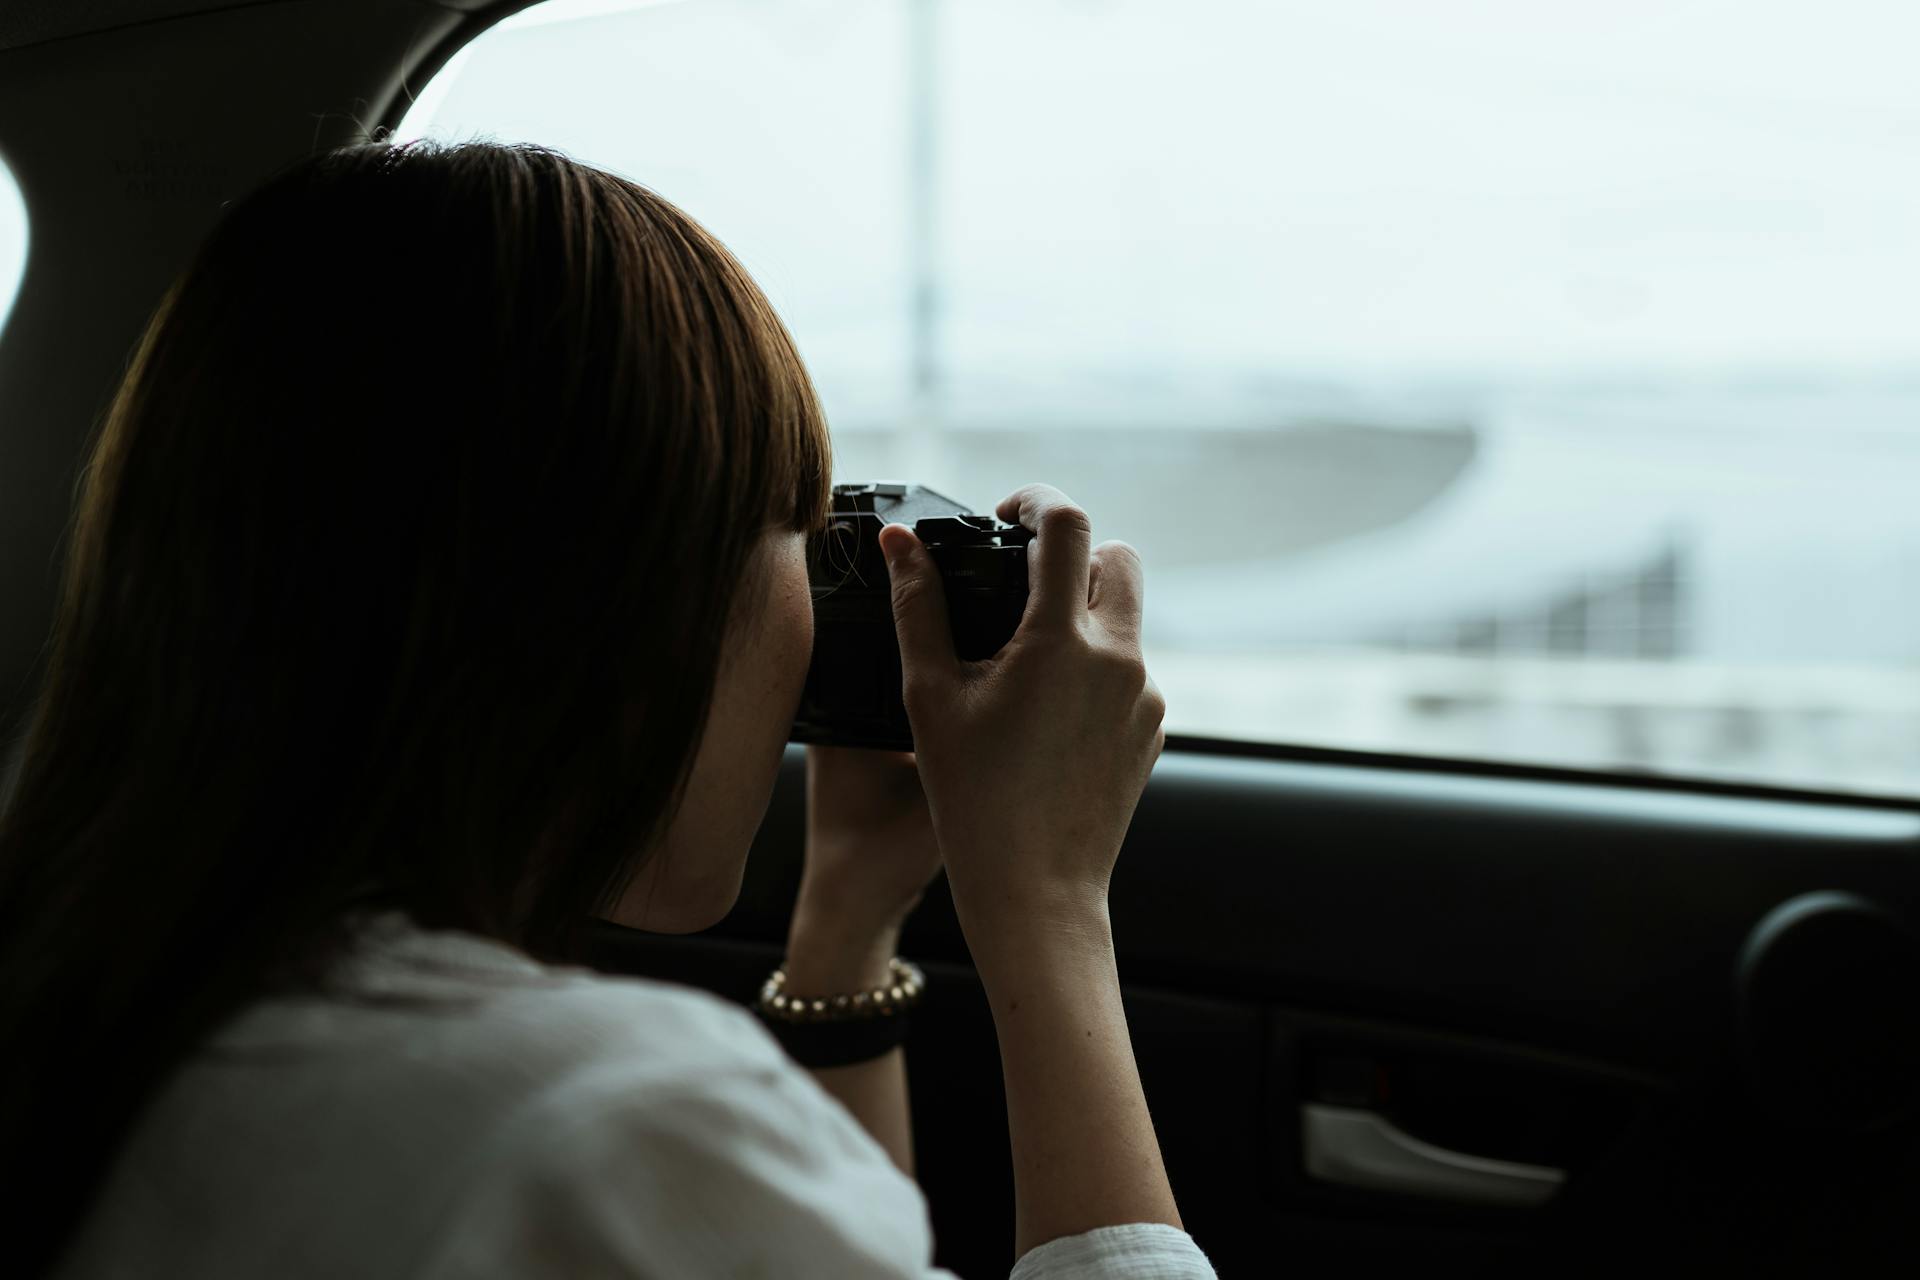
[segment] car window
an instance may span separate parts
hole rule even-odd
[[[4,335],[5,327],[25,269],[28,249],[28,232],[26,210],[17,182],[0,155],[0,335]]]
[[[836,436],[838,480],[912,478],[983,509],[1019,483],[1046,478],[1088,506],[1100,535],[1133,541],[1148,564],[1150,665],[1168,697],[1170,731],[1223,737],[1901,793],[1920,791],[1920,168],[1920,92],[1908,68],[1920,11],[1900,3],[1768,4],[1634,0],[1591,6],[1379,0],[1308,6],[1249,0],[699,0],[646,4],[554,0],[493,27],[427,86],[399,133],[541,141],[640,181],[681,204],[733,247],[788,321],[821,389]]]

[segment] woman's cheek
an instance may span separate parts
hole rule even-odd
[[[814,637],[814,613],[805,559],[805,540],[797,533],[788,547],[782,612],[785,616],[785,628],[788,638],[787,691],[791,694],[786,703],[796,709],[811,660]]]

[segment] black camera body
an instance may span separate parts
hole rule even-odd
[[[1015,633],[1027,602],[1029,530],[969,512],[964,506],[921,486],[891,483],[835,485],[827,527],[808,543],[808,564],[815,620],[812,661],[790,740],[799,743],[912,750],[912,735],[902,699],[902,670],[892,609],[890,577],[878,543],[878,533],[888,523],[910,524],[930,553],[942,576],[957,656],[966,661],[993,657]]]

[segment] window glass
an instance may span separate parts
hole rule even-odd
[[[24,273],[28,249],[28,231],[25,205],[16,181],[4,161],[0,156],[0,336],[4,336],[5,326]]]
[[[914,478],[984,510],[1018,483],[1046,478],[1085,503],[1100,535],[1133,541],[1149,565],[1149,657],[1178,733],[1890,792],[1920,792],[1920,500],[1920,86],[1911,73],[1920,9],[1894,1],[1639,0],[1575,7],[1514,0],[1353,0],[1337,5],[1244,0],[554,0],[491,29],[426,89],[401,134],[537,140],[639,180],[686,207],[734,248],[785,316],[820,386],[835,430],[839,479]]]

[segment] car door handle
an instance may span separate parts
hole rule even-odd
[[[1566,1179],[1563,1169],[1479,1157],[1434,1146],[1403,1131],[1377,1112],[1310,1102],[1301,1107],[1304,1164],[1309,1177],[1335,1185],[1469,1203],[1520,1207],[1540,1205],[1553,1197]]]

